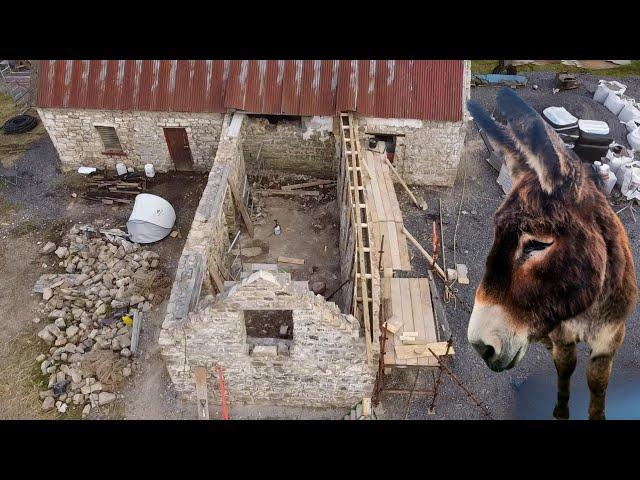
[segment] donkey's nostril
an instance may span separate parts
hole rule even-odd
[[[494,347],[485,344],[481,342],[477,342],[472,344],[475,349],[481,357],[485,361],[491,358],[495,355],[495,351]]]

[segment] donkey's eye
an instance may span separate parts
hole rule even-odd
[[[523,246],[523,254],[526,255],[533,252],[543,250],[551,246],[553,242],[549,243],[542,242],[535,240],[530,240]]]

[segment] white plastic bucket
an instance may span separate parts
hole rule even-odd
[[[609,81],[600,80],[599,84],[594,94],[594,100],[600,103],[604,103],[611,92],[622,94],[626,91],[626,86],[618,82],[614,81],[609,82]]]
[[[155,176],[155,170],[153,164],[149,163],[147,164],[145,164],[144,168],[145,174],[147,177],[152,178]]]
[[[635,119],[640,119],[640,110],[634,105],[628,102],[622,109],[618,115],[619,120],[623,123],[625,123]]]
[[[118,176],[119,176],[123,175],[127,173],[127,167],[122,163],[117,163],[116,165],[116,169]]]

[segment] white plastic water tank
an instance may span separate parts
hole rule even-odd
[[[117,163],[116,165],[116,169],[118,176],[119,176],[123,175],[127,173],[127,167],[122,163]]]
[[[594,100],[600,103],[604,103],[611,92],[614,92],[618,94],[623,94],[626,90],[626,86],[618,82],[614,81],[608,81],[600,80],[599,84],[594,94]]]
[[[144,167],[145,175],[150,178],[153,178],[155,175],[155,170],[153,164],[149,163],[146,163]]]
[[[618,117],[621,122],[626,124],[628,122],[635,119],[640,119],[640,110],[634,105],[628,102],[622,109],[618,115]]]
[[[144,193],[136,195],[134,206],[131,214],[127,223],[127,229],[130,236],[131,240],[137,243],[150,243],[158,241],[166,237],[170,232],[175,222],[176,216],[174,209],[169,202],[158,196]]]

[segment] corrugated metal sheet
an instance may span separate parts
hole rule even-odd
[[[238,109],[253,113],[295,115],[333,115],[340,111],[355,111],[363,115],[386,118],[407,118],[456,121],[462,118],[463,61],[454,60],[165,60],[58,60],[42,61],[37,104],[42,107],[199,112],[224,112],[228,109]]]

